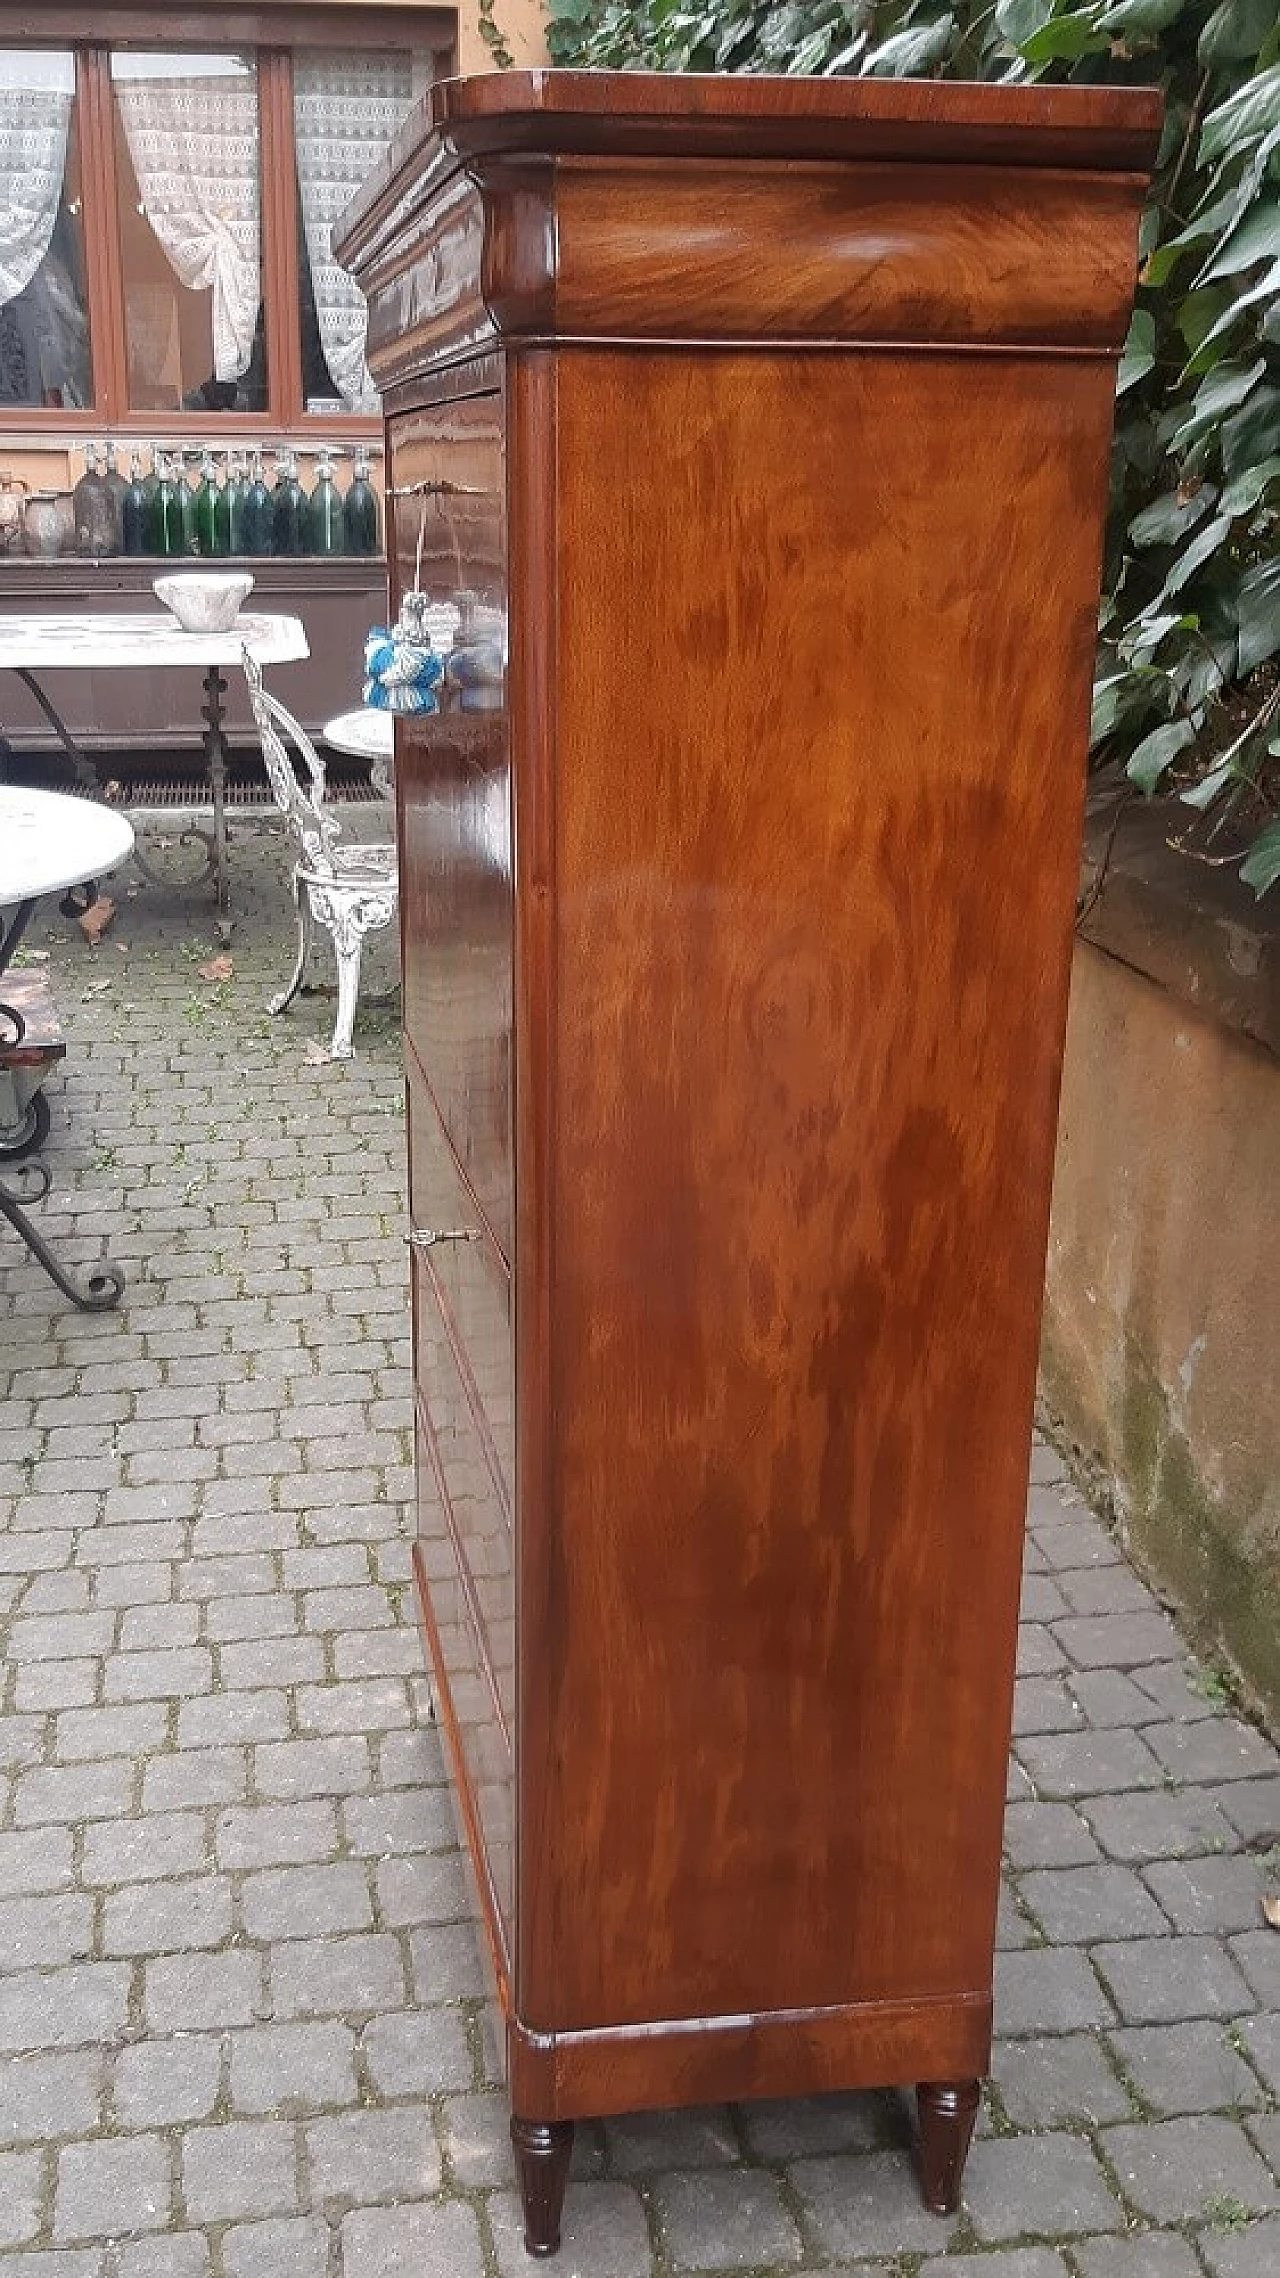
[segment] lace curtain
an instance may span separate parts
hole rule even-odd
[[[332,256],[331,232],[358,188],[385,154],[386,148],[430,78],[426,60],[405,52],[369,54],[317,50],[297,52],[294,64],[295,141],[304,230],[322,348],[330,374],[346,405],[354,410],[377,411],[378,399],[365,360],[367,310],[362,294]]]
[[[32,280],[46,255],[57,219],[64,178],[74,83],[71,57],[48,57],[48,72],[6,70],[0,80],[0,306],[14,300]]]
[[[220,58],[215,69],[186,70],[173,59],[113,58],[116,97],[146,216],[181,284],[193,290],[211,290],[214,376],[219,382],[239,379],[250,363],[261,298],[259,114],[256,65],[248,58]]]

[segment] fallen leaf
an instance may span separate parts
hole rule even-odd
[[[112,978],[108,977],[88,984],[82,992],[82,1001],[100,997],[109,992],[113,985]]]
[[[130,943],[122,941],[117,941],[112,944],[119,954],[128,955],[130,951]]]
[[[313,1039],[308,1041],[304,1054],[305,1064],[313,1066],[318,1066],[328,1064],[329,1054],[325,1048]]]
[[[100,897],[77,918],[79,928],[86,941],[96,945],[116,915],[116,904],[110,898]]]
[[[230,979],[234,972],[234,963],[231,955],[221,954],[200,965],[198,969],[200,977],[212,983],[224,982]]]
[[[1280,1930],[1280,1895],[1266,1895],[1262,1900],[1262,1912],[1269,1925],[1274,1929]]]

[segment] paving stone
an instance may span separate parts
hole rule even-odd
[[[229,1952],[218,1954],[195,1953],[163,1957],[147,1961],[145,1998],[148,2027],[151,2032],[186,2031],[249,2023],[262,2007],[262,1963],[257,1953]]]
[[[662,2176],[653,2183],[652,2194],[667,2255],[676,2270],[719,2270],[798,2262],[802,2254],[802,2242],[775,2179],[761,2171],[739,2168]]]
[[[1276,2183],[1240,2125],[1223,2117],[1201,2116],[1110,2128],[1101,2140],[1127,2198],[1145,2215],[1166,2223],[1211,2221],[1215,2205],[1230,2201],[1253,2213],[1268,2212],[1280,2203]]]
[[[490,1989],[486,1966],[482,1961],[477,1928],[471,1921],[414,1932],[410,1936],[410,1970],[413,1999],[424,2006],[470,1998],[486,1998]]]
[[[97,2124],[102,2092],[102,2065],[95,2057],[80,2054],[8,2057],[0,2065],[0,2144],[43,2143],[59,2135],[89,2134]]]
[[[194,2128],[184,2136],[182,2148],[182,2183],[188,2216],[197,2223],[293,2213],[298,2203],[297,2142],[293,2125],[270,2121],[231,2121],[219,2126]]]
[[[152,1813],[148,1816],[94,1824],[85,1829],[81,1878],[88,1884],[120,1885],[148,1879],[157,1880],[198,1871],[206,1864],[207,1838],[203,1819],[196,1813]]]
[[[206,1876],[194,1881],[168,1881],[130,1886],[109,1894],[104,1904],[102,1950],[105,1955],[153,1955],[220,1946],[229,1936],[232,1924],[232,1885],[224,1878]]]
[[[27,2243],[35,2238],[40,2228],[42,2188],[42,2159],[37,2151],[0,2151],[0,2247],[16,2247]]]
[[[230,1869],[328,1860],[336,1852],[338,1840],[335,1806],[329,1802],[311,1801],[230,1808],[219,1815],[215,1832],[219,1864]]]
[[[56,1754],[60,1761],[106,1757],[139,1756],[165,1745],[167,1718],[164,1703],[150,1701],[127,1707],[98,1706],[66,1709],[57,1717]]]
[[[1169,1933],[1169,1921],[1134,1871],[1113,1863],[1094,1866],[1029,1872],[1020,1877],[1018,1887],[1023,1904],[1029,1906],[1051,1941],[1067,1944]]]
[[[232,2106],[240,2113],[294,2115],[356,2101],[355,2036],[351,2029],[335,2022],[260,2026],[232,2037],[230,2088]]]
[[[392,2209],[361,2210],[346,2216],[341,2227],[342,2278],[484,2278],[485,2263],[477,2217],[471,2206],[455,2201]],[[604,2278],[604,2273],[583,2271],[580,2278]],[[571,2278],[571,2270],[565,2270],[562,2278]]]
[[[1182,1857],[1235,1848],[1232,1826],[1215,1800],[1204,1792],[1192,1789],[1182,1792],[1135,1793],[1086,1799],[1081,1808],[1104,1851],[1120,1862],[1138,1863],[1163,1857]]]
[[[1083,1722],[1082,1712],[1069,1693],[1061,1676],[1020,1676],[1015,1684],[1013,1730],[1017,1737],[1079,1729]]]
[[[127,1964],[84,1962],[68,1968],[0,1980],[0,2051],[23,2052],[98,2045],[124,2028],[128,2015],[130,1972]]]
[[[1081,2278],[1202,2278],[1201,2266],[1186,2239],[1167,2231],[1153,2231],[1121,2238],[1080,2239],[1072,2243],[1072,2254]],[[1004,2278],[998,2265],[991,2278]]]
[[[93,1951],[92,1905],[89,1899],[70,1895],[55,1897],[46,1896],[0,1901],[0,1972],[8,1973],[87,1958]]]
[[[342,1807],[344,1824],[351,1849],[362,1856],[376,1856],[453,1847],[455,1837],[451,1808],[443,1789],[430,1788],[418,1791],[347,1798]]]
[[[32,1769],[19,1777],[15,1792],[14,1819],[18,1827],[44,1823],[70,1824],[100,1817],[117,1817],[129,1809],[134,1776],[132,1763],[127,1759],[113,1758],[62,1767]]]
[[[896,2257],[910,2253],[943,2253],[957,2228],[956,2219],[934,2215],[922,2203],[911,2159],[905,2152],[876,2152],[797,2161],[786,2170],[804,2221],[821,2249],[837,2259],[881,2255]]]
[[[1062,2034],[1046,2038],[997,2042],[991,2071],[1002,2102],[1011,2120],[1020,2129],[1047,2129],[1085,2122],[1093,2124],[1130,2118],[1133,2106],[1096,2034]]]
[[[296,1939],[329,1931],[358,1930],[372,1927],[373,1913],[366,1868],[358,1862],[346,1861],[326,1866],[271,1869],[244,1877],[241,1889],[241,1906],[245,1929],[256,1939]]]
[[[1225,1948],[1214,1939],[1185,1936],[1170,1940],[1140,1940],[1094,1947],[1093,1955],[1125,2022],[1133,2024],[1241,2014],[1253,2007],[1249,1987]]]
[[[222,2264],[227,2278],[326,2278],[329,2256],[329,2229],[323,2219],[314,2216],[302,2219],[279,2219],[229,2227],[221,2241]]]
[[[1200,2232],[1199,2245],[1211,2278],[1273,2278],[1280,2265],[1280,2220],[1270,2217],[1240,2229],[1220,2231],[1211,2226]]]
[[[1263,2093],[1249,2069],[1232,2046],[1222,2025],[1207,2019],[1183,2023],[1118,2030],[1110,2034],[1111,2043],[1145,2102],[1159,2114],[1171,2116],[1221,2110],[1234,2106],[1255,2106],[1263,2102]]]
[[[989,2242],[1032,2235],[1069,2237],[1076,2234],[1120,2229],[1125,2219],[1090,2144],[1071,2134],[1047,2134],[1035,2137],[985,2138],[973,2144],[965,2172],[964,2203],[979,2237]]]
[[[368,1742],[361,1737],[352,1735],[336,1738],[259,1745],[254,1752],[254,1774],[257,1788],[265,1798],[333,1797],[354,1793],[367,1793],[372,1781]]]
[[[1280,1840],[1280,1776],[1226,1783],[1210,1791],[1212,1802],[1220,1808],[1226,1820],[1250,1846],[1263,1850]]]
[[[57,1826],[19,1833],[0,1833],[0,1890],[10,1894],[33,1891],[50,1891],[68,1885],[72,1878],[72,1835],[66,1827]]]
[[[305,2130],[312,2205],[330,2207],[334,2201],[362,2204],[427,2197],[439,2188],[442,2172],[441,2152],[427,2111],[418,2105],[410,2110],[363,2112],[317,2120]]]
[[[382,1924],[389,1927],[452,1922],[470,1918],[472,1905],[460,1852],[419,1853],[410,1857],[380,1860],[374,1870],[379,1914]]]
[[[1088,1731],[1026,1738],[1017,1743],[1016,1753],[1034,1783],[1038,1795],[1052,1800],[1101,1796],[1110,1793],[1156,1787],[1161,1783],[1162,1769],[1140,1735],[1126,1730]]]
[[[738,2122],[753,2157],[774,2164],[785,2164],[796,2159],[910,2143],[913,2129],[900,2098],[891,2091],[749,2102],[738,2107]],[[682,2166],[694,2163],[685,2158],[676,2163]]]
[[[634,2189],[620,2182],[572,2183],[566,2200],[560,2253],[556,2262],[566,2278],[650,2278],[654,2268],[643,2204]],[[523,2244],[523,2222],[516,2194],[505,2191],[488,2201],[500,2278],[524,2278],[531,2264]]]
[[[1219,1706],[1207,1697],[1202,1673],[1184,1659],[1175,1659],[1168,1662],[1147,1665],[1135,1673],[1135,1682],[1140,1691],[1163,1709],[1166,1720],[1195,1721],[1218,1714]]]
[[[995,2014],[997,2029],[1003,2036],[1067,2032],[1112,2022],[1114,2012],[1084,1954],[1067,1949],[1042,1948],[1003,1954],[997,1958],[995,1974]]]
[[[180,1748],[207,1749],[253,1741],[285,1739],[290,1729],[288,1696],[281,1690],[213,1696],[183,1702],[178,1713],[178,1743]]]
[[[274,2013],[277,2017],[330,2016],[394,2008],[405,1999],[404,1967],[400,1948],[394,1937],[376,1934],[282,1943],[272,1948],[271,1977]]]
[[[1146,1727],[1143,1738],[1170,1773],[1180,1781],[1201,1783],[1231,1781],[1276,1773],[1277,1763],[1275,1748],[1256,1731],[1233,1717],[1219,1716],[1193,1723],[1174,1723]]]
[[[438,2008],[420,2014],[416,2012],[391,2013],[371,2019],[361,2037],[362,2059],[373,2089],[387,2097],[431,2094],[441,2090],[472,2088],[474,2067],[463,2016],[455,2009]]]
[[[232,1802],[244,1798],[248,1785],[248,1760],[244,1750],[231,1748],[183,1749],[153,1757],[146,1765],[141,1799],[145,1813]]]
[[[164,2229],[170,2213],[170,2160],[168,2146],[159,2136],[140,2136],[128,2140],[70,2144],[59,2153],[53,2231],[58,2241],[95,2240]]]
[[[1280,2095],[1280,2015],[1269,2013],[1242,2019],[1230,2030],[1237,2035],[1248,2057],[1273,2095]]]
[[[222,2059],[220,2039],[183,2032],[171,2039],[149,2038],[121,2049],[115,2058],[113,2082],[114,2111],[121,2124],[130,2129],[165,2126],[208,2118],[217,2100]]]
[[[1145,1880],[1166,1914],[1179,1930],[1201,1933],[1237,1932],[1256,1927],[1259,1921],[1261,1901],[1266,1885],[1259,1864],[1251,1858],[1210,1856],[1188,1861],[1157,1861],[1145,1870]]]
[[[204,2234],[192,2230],[124,2243],[116,2252],[116,2278],[206,2278],[210,2262],[210,2242]]]
[[[1280,1940],[1273,1929],[1263,1928],[1232,1937],[1229,1941],[1231,1955],[1242,1971],[1258,2001],[1270,2009],[1280,2008]]]
[[[1160,1721],[1163,1711],[1137,1681],[1148,1673],[1143,1669],[1134,1677],[1117,1670],[1102,1668],[1073,1672],[1068,1681],[1069,1689],[1088,1723],[1095,1728],[1112,1726],[1138,1729]]]
[[[740,2149],[728,2107],[709,2107],[625,2115],[605,2122],[605,2134],[612,2172],[623,2178],[673,2169],[683,2170],[739,2163]]]

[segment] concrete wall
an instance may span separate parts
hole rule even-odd
[[[1280,907],[1256,903],[1232,876],[1194,866],[1165,847],[1165,824],[1144,809],[1118,847],[1116,867],[1075,957],[1046,1292],[1041,1381],[1048,1406],[1110,1490],[1137,1559],[1189,1616],[1202,1646],[1234,1662],[1274,1719],[1280,1720]]]

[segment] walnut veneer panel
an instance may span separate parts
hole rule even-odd
[[[1105,488],[1112,402],[1105,370],[882,359],[796,367],[778,358],[595,355],[559,359],[555,449],[584,476],[559,494],[555,549],[558,646],[555,979],[547,1039],[554,1427],[538,1561],[555,1579],[532,1629],[523,1704],[530,1794],[558,1844],[519,1927],[521,2015],[542,2028],[969,1994],[989,1989],[1026,1472],[1094,633],[1098,511]],[[610,501],[647,497],[644,554],[613,546]],[[662,484],[645,483],[655,433],[665,436]],[[1052,624],[1054,671],[1032,669]]]

